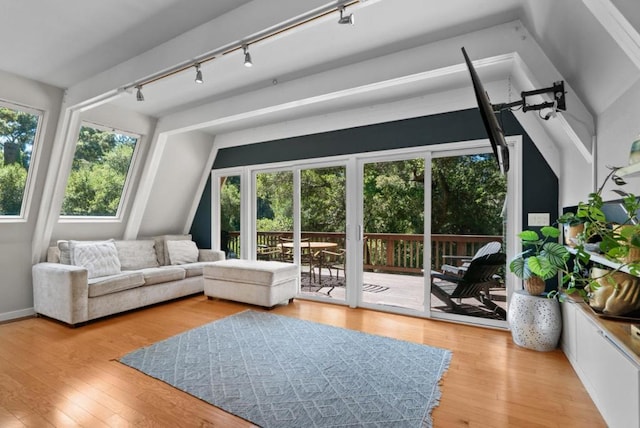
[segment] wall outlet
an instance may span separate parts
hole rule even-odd
[[[528,213],[528,226],[549,226],[550,222],[550,214],[548,213]]]

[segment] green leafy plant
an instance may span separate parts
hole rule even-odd
[[[634,260],[629,257],[635,252],[640,251],[640,222],[636,214],[640,208],[640,199],[633,194],[618,189],[612,190],[622,197],[622,205],[626,214],[626,219],[619,224],[614,224],[608,220],[603,210],[604,204],[601,193],[610,178],[618,185],[625,185],[624,181],[614,175],[618,168],[613,167],[596,192],[590,194],[586,202],[580,202],[575,213],[566,213],[557,221],[575,218],[584,223],[584,231],[579,235],[576,258],[578,269],[584,268],[590,260],[590,254],[585,250],[587,243],[597,243],[597,248],[606,257],[627,266],[631,274],[640,276],[640,261]]]
[[[509,267],[514,274],[521,279],[526,280],[536,276],[545,281],[563,273],[563,278],[567,276],[567,281],[571,286],[576,282],[569,283],[570,276],[570,272],[567,263],[571,256],[569,251],[562,245],[557,242],[560,235],[560,231],[557,227],[549,226],[545,226],[540,229],[540,234],[532,230],[524,230],[518,235],[525,250],[514,257],[511,261]],[[551,297],[559,296],[557,289],[550,293]]]

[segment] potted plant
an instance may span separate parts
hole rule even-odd
[[[624,185],[624,181],[616,177],[614,173],[619,168],[611,168],[611,171],[597,191],[590,194],[587,202],[580,202],[577,209],[576,213],[567,213],[559,218],[558,222],[570,221],[583,223],[583,231],[575,237],[578,264],[585,265],[589,262],[590,256],[586,251],[601,252],[607,258],[627,265],[632,274],[636,275],[640,274],[640,223],[637,214],[640,209],[640,200],[634,195],[618,189],[612,190],[622,197],[622,205],[626,214],[626,218],[622,222],[615,224],[608,220],[603,210],[604,203],[601,194],[605,185],[610,177],[617,185]]]
[[[573,248],[577,246],[579,242],[579,239],[582,235],[584,231],[584,224],[585,222],[583,218],[579,217],[573,212],[567,212],[558,218],[556,222],[560,225],[563,225],[563,230],[564,240],[565,244]]]
[[[559,273],[564,273],[570,286],[575,285],[575,281],[569,283],[570,275],[567,263],[570,258],[570,253],[567,248],[557,242],[561,232],[557,227],[545,226],[540,229],[541,236],[534,230],[524,230],[518,235],[525,249],[511,260],[509,267],[516,276],[524,280],[525,290],[532,295],[541,295],[545,290],[546,280],[556,277]],[[553,297],[558,295],[557,290],[550,293]]]

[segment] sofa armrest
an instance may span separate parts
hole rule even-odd
[[[77,324],[88,320],[88,293],[87,270],[77,266],[54,263],[38,263],[32,267],[34,302],[34,312],[71,324]]]
[[[198,261],[203,262],[225,260],[225,252],[220,250],[204,249],[199,249],[199,256]]]

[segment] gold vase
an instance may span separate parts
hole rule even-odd
[[[536,296],[542,294],[545,290],[545,281],[540,277],[536,276],[532,276],[524,281],[524,287],[525,291],[531,295]]]
[[[592,291],[589,295],[589,305],[596,310],[605,314],[617,316],[640,310],[640,278],[631,275],[620,271],[615,271],[593,267],[590,273],[591,278],[596,280],[599,285],[597,289]]]
[[[565,244],[573,248],[574,248],[578,245],[574,240],[578,235],[584,231],[584,224],[572,225],[565,224],[563,228]]]

